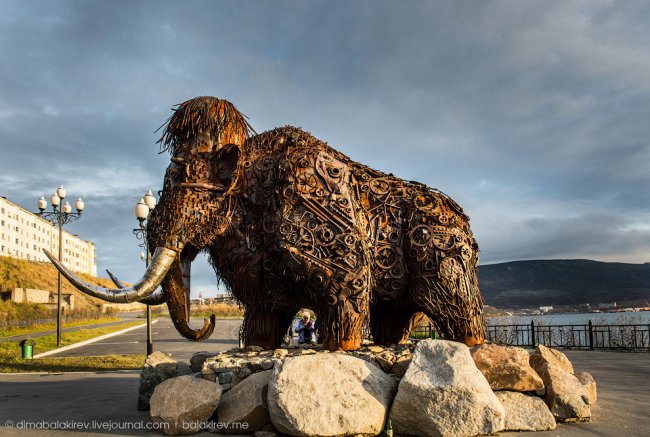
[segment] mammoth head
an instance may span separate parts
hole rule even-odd
[[[157,208],[152,212],[148,226],[150,248],[163,247],[178,250],[189,244],[200,250],[209,244],[210,240],[224,232],[228,224],[228,196],[236,185],[238,168],[243,145],[253,132],[245,117],[230,102],[212,97],[200,97],[181,103],[168,121],[160,141],[162,151],[171,152],[170,163],[166,173],[162,195]]]
[[[203,328],[196,330],[189,324],[189,282],[191,262],[197,254],[227,229],[232,215],[232,192],[236,189],[237,173],[243,145],[254,132],[244,116],[230,102],[212,97],[199,97],[180,104],[168,120],[160,140],[161,150],[171,152],[171,161],[166,173],[163,191],[158,204],[148,217],[147,232],[147,243],[154,256],[144,276],[131,287],[123,287],[114,290],[96,287],[83,281],[48,254],[55,265],[79,290],[101,299],[116,302],[127,302],[145,299],[161,284],[175,326],[182,335],[191,340],[201,340],[210,336],[214,327],[214,316],[205,320]]]

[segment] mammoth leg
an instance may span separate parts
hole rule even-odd
[[[482,301],[479,294],[478,300],[463,298],[463,294],[467,295],[465,277],[456,277],[451,281],[444,277],[441,279],[423,278],[417,278],[413,299],[419,304],[421,310],[430,318],[436,329],[445,339],[461,342],[470,347],[484,342],[485,328],[482,312]],[[478,292],[478,286],[474,289]]]
[[[246,306],[243,324],[243,340],[245,346],[259,346],[266,350],[275,349],[281,346],[283,340],[292,322],[297,309],[286,309],[269,311],[268,307],[250,306]]]
[[[322,332],[323,349],[333,351],[342,350],[346,351],[359,349],[361,347],[362,335],[362,328],[365,317],[365,313],[357,310],[353,305],[345,301],[335,307],[329,306],[318,310],[322,320],[320,324]]]
[[[406,342],[412,329],[424,318],[424,314],[411,309],[391,308],[385,306],[380,308],[374,308],[371,312],[370,325],[374,343],[383,345],[398,344],[402,344]]]
[[[317,307],[318,314],[322,319],[319,324],[323,341],[323,348],[331,351],[342,350],[346,351],[360,349],[362,340],[362,329],[364,321],[369,313],[370,277],[369,269],[362,267],[359,272],[347,281],[331,281],[328,293],[325,298],[325,302],[320,301]]]

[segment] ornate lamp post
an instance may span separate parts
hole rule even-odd
[[[148,267],[150,260],[150,254],[147,243],[146,221],[150,212],[156,206],[156,199],[150,189],[147,194],[137,203],[134,209],[134,213],[139,223],[139,227],[132,230],[137,239],[142,241],[139,246],[145,250],[140,255],[145,262],[146,266]],[[152,325],[152,317],[151,306],[147,305],[146,313],[147,315],[147,355],[149,355],[153,352]]]
[[[58,225],[59,233],[59,253],[58,258],[63,264],[63,238],[62,229],[63,225],[80,218],[84,208],[84,203],[80,196],[75,202],[76,213],[72,213],[72,207],[68,201],[61,205],[66,196],[66,191],[62,184],[51,197],[50,202],[52,207],[52,211],[46,212],[47,202],[42,195],[37,203],[39,211],[37,214],[54,225]],[[57,347],[61,347],[61,337],[62,327],[61,323],[62,307],[62,279],[60,271],[58,273],[57,320]]]

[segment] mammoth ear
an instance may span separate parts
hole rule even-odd
[[[234,179],[241,151],[237,145],[231,144],[220,148],[213,156],[211,160],[211,175],[218,183],[222,184],[226,187],[229,187]]]

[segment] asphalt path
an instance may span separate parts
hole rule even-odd
[[[176,359],[188,361],[193,354],[199,351],[220,352],[239,346],[239,330],[242,323],[241,319],[217,319],[214,331],[210,338],[201,342],[193,342],[186,339],[178,333],[169,317],[156,317],[152,326],[152,331],[154,351],[162,351],[169,354]],[[83,356],[146,354],[146,325],[139,328],[93,343],[59,353],[50,355],[50,357]],[[190,320],[194,327],[203,327],[203,319]],[[146,319],[133,319],[140,320],[144,323]]]

